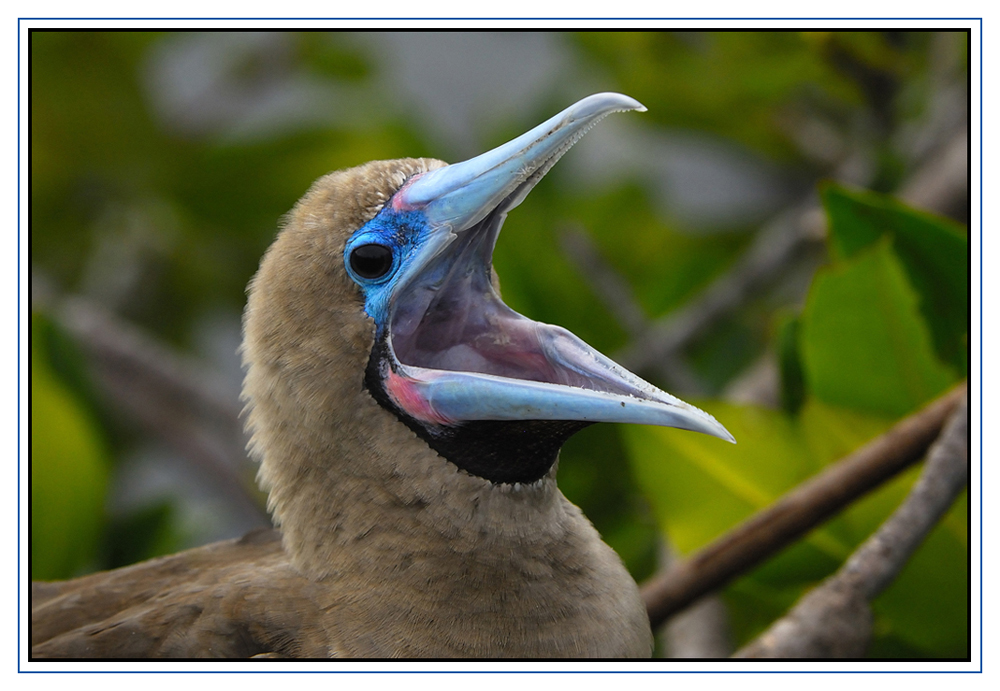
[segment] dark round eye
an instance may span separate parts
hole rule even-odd
[[[380,278],[389,271],[393,263],[393,255],[391,249],[383,245],[377,244],[366,244],[359,246],[352,251],[349,259],[352,270],[360,277],[370,279]]]

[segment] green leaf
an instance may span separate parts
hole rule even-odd
[[[850,190],[834,185],[826,185],[821,192],[830,223],[830,243],[835,259],[846,260],[869,248],[883,237],[889,238],[907,276],[918,296],[920,310],[928,322],[936,351],[942,359],[963,373],[967,370],[966,354],[969,317],[969,299],[968,242],[963,228],[955,222],[910,208],[889,197],[870,192]]]
[[[805,378],[803,373],[799,346],[801,326],[801,321],[798,315],[791,315],[787,314],[780,317],[776,328],[775,338],[780,380],[780,398],[782,407],[786,412],[795,413],[800,409],[806,398]]]
[[[777,411],[712,402],[710,410],[738,440],[734,447],[712,437],[669,428],[638,426],[626,426],[623,431],[638,482],[645,490],[662,529],[669,534],[672,544],[685,555],[703,546],[755,512],[767,506],[788,489],[801,482],[815,471],[815,463],[792,419]],[[847,555],[847,546],[818,530],[807,539],[818,549],[837,559]]]
[[[31,393],[31,579],[51,580],[71,577],[96,560],[99,532],[103,524],[103,512],[109,465],[106,449],[92,419],[80,402],[56,377],[39,345],[37,316],[32,316]]]
[[[883,241],[841,264],[821,271],[816,275],[802,318],[802,357],[809,390],[822,400],[830,404],[892,416],[904,415],[941,392],[956,379],[955,375],[936,358],[926,326],[917,307],[917,298],[889,244]]]

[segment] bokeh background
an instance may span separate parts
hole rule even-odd
[[[674,430],[598,425],[569,440],[559,465],[560,483],[642,582],[673,555],[690,553],[967,376],[968,335],[968,41],[963,32],[301,33],[32,31],[31,36],[31,567],[33,579],[65,578],[244,533],[269,522],[238,423],[240,319],[246,285],[284,214],[317,176],[364,161],[417,155],[460,161],[505,142],[589,93],[620,90],[647,105],[648,113],[613,115],[587,136],[509,218],[494,257],[507,304],[535,319],[561,324],[655,383],[715,414],[740,440],[737,446]],[[957,503],[894,585],[876,603],[875,657],[964,657],[968,655],[967,504]],[[747,641],[838,565],[905,496],[913,470],[729,587],[717,603],[715,624],[729,648]]]

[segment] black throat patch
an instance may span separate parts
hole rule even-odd
[[[382,407],[392,412],[442,457],[469,473],[498,484],[533,483],[546,475],[556,460],[559,450],[569,437],[593,423],[578,421],[523,420],[511,421],[469,421],[450,427],[428,425],[415,419],[393,403],[384,388],[381,375],[382,364],[388,357],[388,347],[384,336],[375,343],[366,368],[365,387]]]

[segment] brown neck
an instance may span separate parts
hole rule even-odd
[[[324,578],[342,570],[358,574],[377,552],[379,568],[392,572],[394,556],[404,544],[419,544],[424,551],[466,552],[484,544],[500,545],[508,540],[520,550],[531,549],[531,541],[540,547],[566,532],[558,517],[565,502],[555,485],[554,470],[532,485],[498,485],[465,472],[445,459],[370,396],[358,378],[321,378],[305,370],[299,377],[255,363],[248,370],[246,388],[254,403],[249,415],[255,453],[261,461],[259,481],[269,492],[269,505],[285,536],[285,544],[297,568],[314,578]]]

